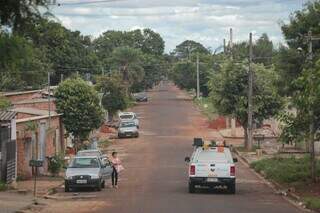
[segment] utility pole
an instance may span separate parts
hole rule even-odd
[[[223,39],[223,51],[225,55],[226,53],[226,39]]]
[[[309,128],[309,145],[311,165],[311,177],[313,182],[316,182],[316,161],[315,157],[314,140],[315,131],[314,128],[314,119],[313,104],[311,101],[309,104],[309,115],[310,119]],[[313,46],[312,42],[313,42],[312,32],[310,30],[308,33],[308,54],[310,62],[311,68],[310,70],[311,74],[310,78],[309,79],[311,88],[310,92],[311,100],[313,99],[314,95],[314,82],[313,77],[314,79],[313,72]]]
[[[51,121],[51,96],[50,92],[51,94],[50,83],[50,72],[48,72],[48,117],[49,115],[48,120],[48,129],[50,129]]]
[[[233,30],[234,29],[230,28],[230,45],[229,43],[230,49],[230,55],[232,59],[233,57]]]
[[[197,68],[197,99],[201,98],[200,97],[200,86],[199,71],[199,55],[197,52],[197,66],[196,64]]]
[[[253,140],[253,72],[252,68],[253,54],[253,48],[252,33],[250,33],[249,38],[249,75],[248,84],[249,88],[248,95],[248,122],[247,131],[247,138],[248,136],[245,146],[247,150],[252,150]]]
[[[60,83],[63,82],[64,78],[63,74],[61,74],[60,77]]]

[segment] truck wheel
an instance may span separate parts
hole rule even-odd
[[[190,182],[189,183],[189,193],[194,193],[195,191],[195,187],[194,183]]]
[[[70,190],[69,186],[67,186],[69,185],[65,183],[65,187],[64,188],[65,192],[69,192]]]
[[[98,190],[96,191],[101,191],[102,187],[102,183],[103,182],[99,181],[96,188]]]
[[[101,187],[104,188],[105,188],[105,181],[103,181]]]
[[[236,184],[234,183],[228,185],[228,190],[230,194],[235,194],[236,192]]]

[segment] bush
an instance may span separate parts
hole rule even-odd
[[[0,182],[0,191],[4,191],[8,188],[7,187],[6,183],[5,183],[1,181]]]
[[[287,158],[273,158],[260,160],[252,163],[251,166],[253,168],[258,172],[263,172],[266,176],[266,178],[276,181],[280,183],[284,183],[305,182],[310,181],[310,159],[307,155],[306,157],[300,158],[293,157]],[[317,172],[318,175],[320,172],[320,167],[318,163]]]
[[[63,155],[59,154],[57,155],[52,156],[54,157],[49,158],[48,165],[48,170],[51,174],[55,176],[56,175],[58,175],[64,165],[64,159]]]
[[[316,197],[307,197],[303,199],[305,204],[307,208],[311,209],[316,210],[320,209],[320,198]]]

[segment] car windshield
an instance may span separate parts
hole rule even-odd
[[[135,123],[133,122],[123,122],[125,123],[121,123],[120,126],[121,127],[135,127]]]
[[[69,166],[71,168],[99,168],[99,162],[97,158],[74,158],[71,162]]]
[[[134,116],[132,115],[122,115],[121,114],[120,119],[133,119]]]

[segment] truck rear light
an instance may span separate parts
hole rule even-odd
[[[230,169],[230,176],[235,176],[235,166],[231,166]]]
[[[191,165],[190,168],[190,175],[195,175],[195,165]]]

